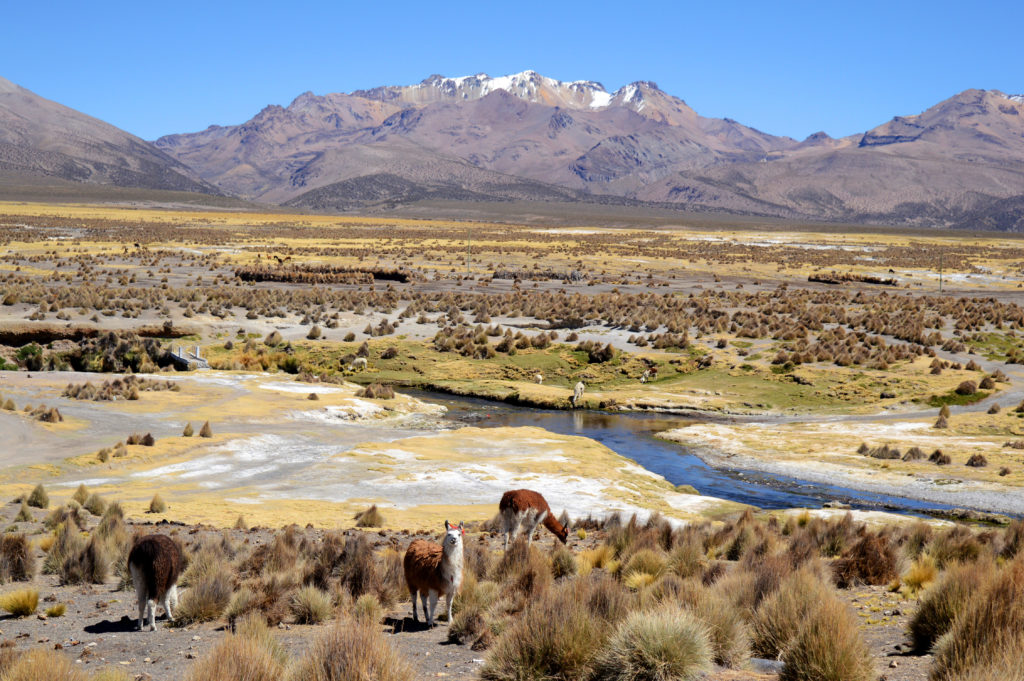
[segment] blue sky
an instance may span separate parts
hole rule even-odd
[[[898,115],[914,114],[970,86],[1024,93],[1024,2],[742,2],[469,2],[391,2],[204,3],[74,2],[8,3],[2,14],[0,75],[43,95],[147,138],[245,121],[267,104],[286,104],[303,91],[338,92],[387,84],[411,84],[435,73],[452,76],[483,72],[498,76],[530,69],[562,80],[595,79],[611,90],[634,80],[651,80],[707,116],[728,117],[771,133],[801,138],[822,129],[835,137],[863,131]]]

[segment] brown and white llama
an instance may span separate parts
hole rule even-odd
[[[514,541],[521,527],[527,528],[528,544],[532,543],[533,533],[541,523],[564,544],[567,542],[568,528],[564,526],[554,517],[548,504],[541,494],[532,490],[520,489],[505,492],[499,504],[499,511],[502,521],[505,538],[504,548],[507,552],[510,541]]]
[[[406,582],[412,598],[413,612],[413,620],[418,622],[417,611],[417,593],[419,596],[428,628],[434,626],[434,614],[439,596],[445,595],[447,603],[448,624],[451,625],[453,601],[462,583],[463,563],[463,546],[464,526],[462,522],[456,527],[449,524],[447,519],[444,524],[445,534],[442,545],[422,539],[414,540],[409,546],[403,560]]]
[[[177,608],[177,581],[181,573],[184,562],[180,548],[171,538],[161,534],[151,534],[141,538],[135,543],[128,556],[128,567],[135,586],[139,610],[139,631],[143,630],[147,612],[150,629],[155,632],[155,613],[158,600],[163,604],[168,621],[173,621],[172,605]]]

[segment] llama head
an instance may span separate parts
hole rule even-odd
[[[567,525],[562,525],[560,530],[554,533],[557,537],[563,544],[567,544],[567,538],[569,530]]]
[[[445,551],[460,549],[462,545],[464,532],[464,523],[460,522],[458,526],[453,526],[446,519],[444,524],[446,533],[443,542],[443,547]]]

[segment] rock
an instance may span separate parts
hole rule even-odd
[[[898,664],[896,660],[892,660],[889,665],[890,668],[897,668],[898,666]]]

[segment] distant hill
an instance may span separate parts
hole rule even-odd
[[[221,194],[220,190],[204,180],[195,172],[149,143],[106,123],[39,96],[0,77],[0,182],[6,185],[30,185],[56,180],[99,185]]]

